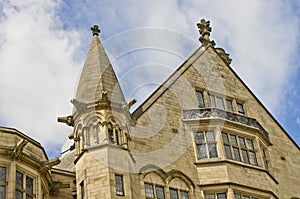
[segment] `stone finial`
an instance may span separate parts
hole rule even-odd
[[[197,24],[197,25],[199,29],[199,34],[200,32],[201,36],[199,39],[203,46],[204,44],[204,46],[210,44],[213,46],[215,45],[215,42],[210,40],[210,38],[209,37],[212,30],[211,26],[210,28],[210,23],[209,21],[205,21],[205,19],[201,19],[200,21],[201,22]]]
[[[91,26],[91,30],[93,34],[93,36],[98,36],[100,32],[100,30],[98,26],[96,25],[95,24],[92,28]]]

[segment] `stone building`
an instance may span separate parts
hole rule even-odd
[[[299,147],[230,67],[231,59],[223,49],[215,47],[215,42],[210,39],[211,28],[208,21],[202,20],[198,25],[201,45],[159,88],[132,113],[128,111],[136,100],[126,101],[112,66],[98,37],[100,31],[97,26],[92,27],[93,39],[82,72],[75,98],[71,101],[74,107],[72,115],[58,118],[58,121],[73,127],[74,131],[69,137],[74,143],[69,152],[58,159],[49,160],[42,146],[31,138],[14,129],[0,127],[0,198],[37,198],[66,199],[70,198],[87,199],[137,199],[141,198],[174,199],[279,199],[300,198],[300,158]]]

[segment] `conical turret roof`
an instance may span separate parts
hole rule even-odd
[[[109,101],[115,104],[121,104],[125,102],[125,99],[122,92],[118,81],[114,71],[106,53],[102,44],[98,37],[99,30],[97,25],[92,28],[93,34],[93,40],[90,46],[83,68],[78,86],[76,95],[75,99],[83,103],[93,103],[99,100],[103,97],[103,93],[105,93]]]

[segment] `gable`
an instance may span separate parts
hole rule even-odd
[[[181,110],[193,108],[197,108],[197,100],[195,94],[195,90],[209,92],[210,94],[234,100],[245,105],[245,110],[248,117],[255,118],[260,123],[267,128],[271,126],[276,126],[276,132],[283,135],[278,135],[280,137],[285,136],[293,146],[300,150],[299,146],[295,142],[288,134],[271,114],[233,70],[226,62],[226,60],[222,54],[218,53],[217,50],[209,45],[205,47],[203,45],[194,52],[165,82],[131,114],[134,120],[138,120],[157,101],[162,97],[167,90],[171,92],[176,96],[176,100],[179,102]],[[274,132],[274,128],[268,130]],[[276,139],[277,135],[272,138]]]

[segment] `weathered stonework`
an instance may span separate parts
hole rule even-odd
[[[129,109],[135,101],[126,102],[115,74],[98,36],[100,31],[97,26],[92,27],[93,40],[85,62],[75,98],[72,102],[74,109],[72,115],[60,117],[59,121],[75,128],[69,137],[75,144],[70,148],[72,151],[63,155],[60,159],[48,159],[41,145],[32,139],[14,129],[0,127],[0,169],[6,168],[6,183],[0,181],[0,186],[5,186],[6,198],[13,198],[20,189],[16,188],[16,171],[20,171],[34,179],[34,198],[59,199],[78,198],[99,199],[97,198],[124,199],[159,198],[173,199],[175,193],[181,199],[217,198],[223,194],[229,199],[245,196],[254,199],[291,199],[300,198],[300,154],[299,148],[231,68],[229,55],[222,48],[215,48],[215,43],[209,38],[211,30],[209,22],[202,19],[198,25],[202,45],[144,102],[130,115]],[[25,190],[21,190],[25,196]]]

